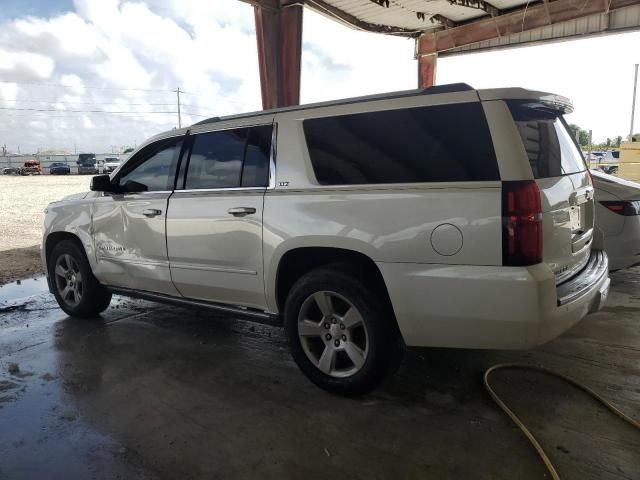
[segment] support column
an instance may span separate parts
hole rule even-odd
[[[437,54],[430,54],[422,55],[418,53],[417,57],[418,61],[418,88],[428,88],[435,85],[436,77],[437,58]]]
[[[268,0],[256,5],[254,9],[262,99],[263,108],[267,109],[299,104],[300,94],[300,87],[303,7],[285,0]]]

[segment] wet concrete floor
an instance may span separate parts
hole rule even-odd
[[[512,361],[543,365],[570,375],[594,388],[629,414],[640,417],[640,269],[613,274],[613,291],[603,312],[591,316],[558,339],[532,352],[511,352],[428,349],[411,350],[397,374],[374,393],[359,399],[337,398],[316,388],[301,375],[289,356],[280,329],[139,301],[116,298],[102,317],[85,321],[67,318],[39,281],[28,280],[0,288],[0,479],[216,478],[304,479],[438,479],[442,478],[507,479],[548,479],[532,447],[491,402],[481,387],[482,372],[494,363]],[[565,479],[640,479],[640,434],[577,390],[538,373],[497,372],[496,389],[536,434]]]

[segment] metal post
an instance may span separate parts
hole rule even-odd
[[[255,2],[254,11],[263,110],[299,104],[302,40],[302,22],[303,10],[301,2],[294,2],[290,0],[271,0],[267,2]]]
[[[436,77],[437,58],[437,54],[431,54],[427,55],[418,55],[418,88],[428,88],[435,85]]]
[[[180,88],[178,87],[176,91],[177,95],[177,104],[178,124],[178,128],[181,128],[181,113],[180,94]]]
[[[636,96],[637,87],[638,69],[639,64],[635,64],[634,82],[633,91],[633,97],[631,109],[631,119],[629,137],[630,143],[633,139],[634,119],[635,112]]]

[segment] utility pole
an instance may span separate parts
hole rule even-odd
[[[631,111],[631,119],[629,137],[629,142],[633,141],[634,118],[635,112],[636,96],[637,86],[638,72],[638,68],[639,64],[635,64],[634,82],[633,91],[633,97]]]
[[[177,103],[178,123],[178,128],[181,128],[181,112],[180,93],[180,88],[178,87],[176,91],[177,97]]]

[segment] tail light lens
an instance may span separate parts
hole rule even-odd
[[[510,266],[523,266],[536,264],[542,262],[543,250],[542,209],[540,191],[535,181],[512,181],[502,183],[502,210],[503,232],[503,264]]]
[[[611,211],[620,215],[627,216],[633,216],[640,215],[640,200],[633,201],[605,201],[599,202]]]

